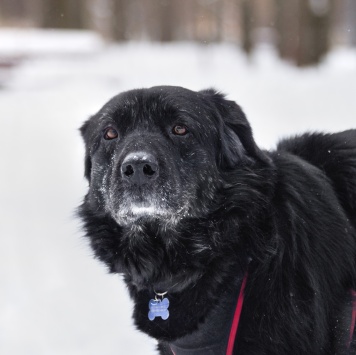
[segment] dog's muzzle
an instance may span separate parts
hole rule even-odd
[[[132,185],[142,186],[149,183],[156,179],[159,175],[159,168],[157,159],[153,155],[149,153],[143,152],[134,152],[127,155],[123,161],[121,165],[121,176],[123,180]]]

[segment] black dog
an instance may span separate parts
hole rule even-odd
[[[307,134],[281,142],[275,152],[262,151],[255,144],[249,124],[239,106],[213,90],[194,92],[183,88],[163,86],[126,92],[113,98],[81,127],[86,146],[85,175],[89,181],[89,190],[80,209],[80,215],[96,256],[108,266],[111,272],[122,273],[135,304],[134,317],[137,327],[157,339],[162,354],[207,354],[281,355],[356,354],[356,341],[352,339],[356,313],[353,291],[356,287],[356,129],[334,134]]]

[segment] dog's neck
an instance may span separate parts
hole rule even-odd
[[[134,320],[139,329],[162,342],[172,343],[172,347],[196,349],[204,347],[220,348],[226,345],[229,329],[242,279],[247,267],[247,261],[240,261],[233,264],[226,262],[226,268],[215,266],[207,267],[207,272],[195,285],[191,285],[181,292],[169,292],[166,296],[169,300],[169,319],[164,320],[159,317],[152,321],[148,319],[149,303],[150,299],[154,298],[154,293],[148,289],[138,291],[128,285],[135,303]],[[224,274],[224,279],[220,278],[220,274]]]
[[[248,259],[246,253],[247,247],[243,247],[244,241],[239,238],[241,225],[239,229],[233,227],[226,218],[224,225],[195,223],[190,230],[189,239],[182,230],[180,241],[175,247],[172,253],[162,257],[162,253],[145,255],[145,247],[147,242],[158,243],[164,243],[170,236],[156,236],[149,232],[155,232],[147,227],[144,235],[127,236],[125,240],[135,244],[136,255],[142,255],[141,259],[135,259],[135,265],[128,259],[130,268],[123,268],[123,274],[131,296],[135,304],[134,311],[134,318],[137,328],[160,341],[172,342],[198,331],[208,317],[215,324],[215,318],[231,317],[236,299],[234,295],[239,288],[242,278],[247,269]],[[169,318],[165,320],[159,316],[150,321],[148,314],[152,306],[149,301],[155,298],[155,292],[168,292],[166,296],[169,301]],[[189,251],[182,242],[187,243],[190,250],[196,245],[189,245],[196,240],[213,240],[215,238],[226,241],[226,245],[211,246],[215,250],[214,254],[208,249],[198,253],[192,253],[189,259],[183,258]],[[218,306],[228,304],[227,296],[232,303],[225,312],[224,307],[220,311]],[[164,250],[164,245],[157,247],[158,252]],[[213,233],[220,233],[217,238]],[[154,304],[154,314],[157,309]],[[188,336],[185,341],[190,341]],[[151,312],[150,318],[154,317]]]
[[[243,279],[237,278],[234,283],[235,292],[231,294],[226,292],[226,289],[222,294],[217,305],[212,310],[205,320],[196,331],[166,345],[176,355],[206,355],[204,354],[218,355],[224,353],[232,353],[235,340],[244,297],[244,290],[247,278],[247,273]]]

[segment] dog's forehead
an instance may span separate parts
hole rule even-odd
[[[206,110],[205,103],[201,94],[190,90],[178,87],[160,86],[147,89],[137,89],[121,93],[110,100],[99,112],[98,116],[102,118],[109,117],[119,124],[130,125],[143,124],[147,123],[154,124],[163,124],[175,121],[183,116],[187,118],[192,118],[196,121],[201,116],[206,115]]]

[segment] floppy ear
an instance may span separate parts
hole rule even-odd
[[[81,125],[80,131],[85,143],[85,147],[86,151],[85,156],[85,166],[84,175],[89,182],[90,180],[91,170],[92,166],[90,154],[90,149],[89,149],[87,141],[88,141],[88,129],[90,122],[88,119],[82,126]]]
[[[213,89],[200,91],[209,97],[209,98],[214,104],[222,122],[221,133],[221,163],[229,168],[233,168],[239,163],[255,160],[267,163],[271,160],[263,151],[258,148],[253,138],[252,130],[242,109],[233,101],[225,99],[224,95]]]

